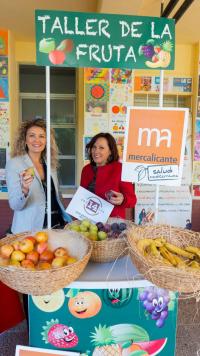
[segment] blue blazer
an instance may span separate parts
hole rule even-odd
[[[8,190],[8,194],[9,204],[14,213],[11,229],[12,233],[18,233],[26,231],[34,231],[41,230],[43,227],[45,213],[46,199],[45,194],[41,180],[35,167],[35,176],[32,183],[27,197],[24,196],[22,192],[20,178],[20,173],[29,167],[33,166],[33,163],[27,153],[26,155],[20,156],[15,157],[9,160],[6,165],[6,177]],[[57,200],[62,212],[63,219],[68,222],[72,220],[70,216],[66,213],[62,203],[61,202],[58,189],[58,182],[56,170],[51,169],[51,175],[55,186],[56,196]]]

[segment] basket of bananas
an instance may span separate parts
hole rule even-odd
[[[171,225],[150,225],[152,226],[137,227],[133,226],[128,232],[127,238],[129,246],[129,250],[132,261],[140,273],[147,279],[159,287],[182,293],[196,293],[200,291],[200,234],[193,231],[170,226]]]

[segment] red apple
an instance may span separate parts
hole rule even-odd
[[[33,242],[29,239],[26,238],[21,241],[20,242],[20,250],[25,253],[29,253],[29,252],[33,251],[34,247]]]
[[[40,231],[35,234],[35,238],[38,243],[41,242],[46,242],[48,240],[48,236],[47,232],[43,231]]]
[[[33,270],[35,269],[35,266],[33,262],[29,260],[25,259],[23,261],[22,259],[21,266],[21,267]]]
[[[49,53],[49,58],[50,62],[54,64],[54,65],[58,65],[63,64],[64,61],[66,56],[64,52],[60,50],[54,50]]]
[[[4,244],[6,245],[2,245],[0,249],[0,254],[1,252],[2,257],[9,258],[12,253],[14,249],[12,245],[8,244]]]
[[[39,259],[39,253],[36,251],[34,250],[32,251],[26,255],[26,259],[31,261],[35,264],[37,264],[37,263]]]
[[[19,250],[20,248],[20,241],[14,241],[12,244],[12,245],[14,248],[14,250]]]
[[[49,250],[45,250],[42,254],[41,252],[39,259],[40,257],[40,261],[51,262],[54,258],[54,254],[53,252]]]
[[[32,241],[34,246],[36,243],[36,239],[32,236],[26,236],[26,239],[28,239]]]
[[[41,254],[46,250],[48,246],[47,242],[41,242],[37,244],[36,249],[39,254]]]
[[[11,255],[11,260],[20,261],[21,261],[25,259],[25,255],[22,251],[18,250],[17,251],[13,251]]]
[[[67,249],[66,249],[62,247],[58,247],[54,252],[55,257],[60,257],[64,256],[68,257],[69,254],[68,253]]]

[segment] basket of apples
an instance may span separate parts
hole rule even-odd
[[[37,295],[44,295],[49,294],[57,290],[65,287],[79,277],[89,261],[92,250],[92,246],[91,242],[79,233],[74,231],[58,230],[43,230],[35,233],[24,233],[16,235],[11,235],[0,240],[0,280],[13,289],[26,294]]]
[[[109,218],[106,224],[99,222],[95,224],[91,222],[87,219],[81,220],[83,221],[75,220],[66,226],[66,228],[80,233],[89,239],[92,243],[93,247],[90,259],[91,261],[103,263],[104,262],[110,262],[127,254],[128,254],[128,250],[127,246],[126,237],[127,228],[129,228],[134,224],[130,221],[119,218]]]

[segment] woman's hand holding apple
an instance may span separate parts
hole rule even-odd
[[[34,177],[34,176],[30,174],[30,173],[25,170],[20,173],[21,183],[22,191],[25,197],[28,195],[30,187],[33,181]]]

